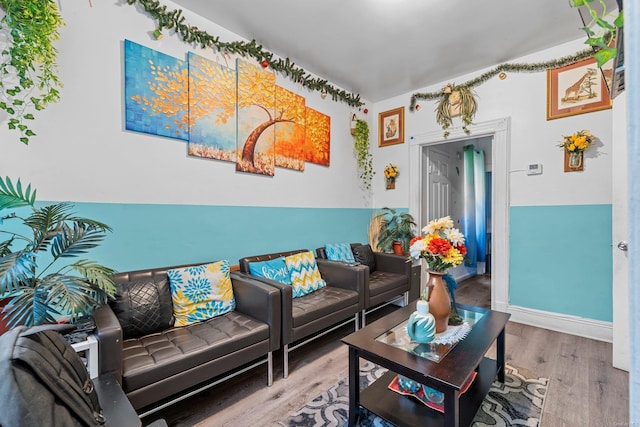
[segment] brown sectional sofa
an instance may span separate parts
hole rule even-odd
[[[280,347],[281,321],[281,296],[277,289],[248,277],[232,276],[231,280],[236,304],[235,310],[202,322],[179,328],[172,326],[172,303],[167,271],[178,266],[118,273],[113,278],[119,292],[115,301],[94,311],[96,334],[99,344],[100,374],[113,373],[134,407],[143,417],[169,401],[179,401],[186,390],[203,389],[230,377],[234,374],[266,362],[268,366],[268,385],[272,384],[272,352]]]

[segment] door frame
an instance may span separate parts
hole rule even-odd
[[[491,309],[502,311],[508,311],[509,299],[509,209],[510,121],[510,117],[498,119],[479,123],[469,126],[473,139],[488,136],[493,137],[492,154],[492,216],[491,269],[492,275],[491,298]],[[448,138],[444,138],[442,130],[432,131],[416,135],[410,140],[409,155],[409,212],[421,221],[422,215],[421,201],[422,185],[421,172],[423,167],[422,152],[424,147],[450,142],[469,139],[470,135],[466,134],[461,128],[455,128],[450,131]]]

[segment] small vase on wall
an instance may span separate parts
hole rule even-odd
[[[391,179],[386,179],[386,190],[395,189],[395,179],[389,178]]]
[[[448,290],[442,278],[446,272],[437,272],[429,270],[429,278],[427,282],[427,286],[429,290],[429,297],[428,301],[429,305],[429,311],[435,319],[436,325],[436,333],[444,332],[447,328],[451,307],[451,303]]]
[[[436,331],[435,318],[429,311],[429,303],[426,301],[421,299],[416,302],[416,311],[411,314],[407,323],[407,332],[410,338],[415,341],[421,343],[428,343],[434,340]]]
[[[572,152],[565,151],[564,168],[564,172],[584,171],[584,152],[580,151],[576,151]]]

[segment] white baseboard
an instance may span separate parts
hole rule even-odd
[[[607,322],[575,316],[556,313],[515,306],[508,306],[507,310],[511,315],[510,321],[547,329],[606,342],[612,342],[613,329],[612,328],[612,322]]]

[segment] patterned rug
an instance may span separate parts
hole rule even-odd
[[[533,427],[540,425],[543,407],[549,379],[543,378],[538,378],[529,371],[506,365],[505,383],[494,382],[488,394],[474,418],[473,427],[497,426],[509,427],[515,425]],[[347,425],[348,411],[348,384],[345,378],[284,420],[278,423],[283,426],[290,427],[342,427]],[[361,367],[360,380],[361,389],[382,376],[387,370],[366,361]],[[394,427],[390,423],[363,409],[358,426],[363,427]]]

